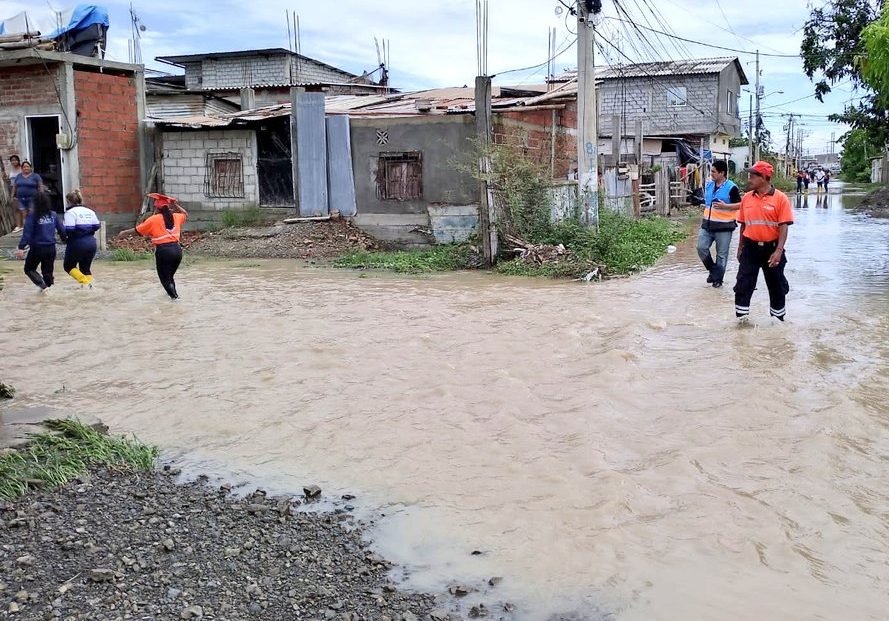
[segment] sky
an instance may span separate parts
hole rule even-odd
[[[414,0],[341,0],[334,2],[295,0],[291,3],[257,0],[246,3],[229,0],[134,0],[131,4],[145,28],[139,37],[143,62],[150,68],[176,72],[174,68],[154,61],[155,56],[289,46],[286,11],[299,15],[300,47],[302,54],[355,73],[375,70],[378,64],[374,37],[389,41],[390,84],[402,90],[471,85],[478,69],[476,37],[475,0],[439,0],[431,3]],[[804,130],[809,132],[804,148],[813,153],[830,152],[832,137],[838,138],[849,128],[826,120],[828,114],[841,111],[846,103],[863,95],[841,82],[822,104],[813,97],[813,84],[803,73],[798,53],[810,0],[748,0],[744,2],[673,0],[618,0],[636,24],[670,33],[699,43],[684,42],[644,30],[647,46],[631,27],[614,19],[619,16],[616,0],[603,0],[603,12],[596,27],[609,58],[597,50],[596,64],[606,64],[621,58],[608,41],[633,60],[671,60],[720,56],[738,56],[754,90],[756,48],[761,51],[761,78],[765,95],[761,102],[764,120],[776,143],[784,145],[786,114],[800,114]],[[559,0],[488,0],[488,74],[495,74],[495,84],[541,83],[545,77],[549,29],[556,28],[557,49],[562,52],[555,61],[557,72],[576,67],[575,24]],[[110,14],[108,58],[128,62],[131,33],[129,2],[104,2]],[[0,20],[27,9],[30,15],[49,17],[52,10],[70,9],[74,4],[47,0],[26,3],[0,0]],[[749,93],[741,92],[741,119],[747,119]],[[739,52],[708,48],[708,44],[732,48]],[[535,70],[509,71],[539,65]]]

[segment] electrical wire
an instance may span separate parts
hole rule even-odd
[[[494,73],[491,77],[512,73],[534,69],[539,69],[551,62],[573,47],[577,40],[576,36],[566,47],[556,53],[550,58],[541,63],[526,67],[505,70]]]

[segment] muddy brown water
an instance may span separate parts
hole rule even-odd
[[[19,388],[15,407],[47,407],[97,415],[118,431],[134,432],[198,470],[213,470],[278,491],[296,491],[305,483],[319,483],[329,495],[350,491],[378,521],[373,534],[380,551],[409,569],[408,585],[436,589],[454,580],[473,585],[495,575],[505,579],[486,599],[515,601],[522,620],[572,612],[585,619],[655,620],[886,619],[889,599],[889,224],[844,212],[839,194],[819,201],[814,194],[799,201],[788,245],[790,293],[786,326],[769,319],[764,285],[753,296],[753,329],[734,326],[732,290],[707,287],[690,243],[639,278],[595,284],[542,282],[472,273],[413,278],[294,268],[292,263],[255,261],[199,262],[180,271],[180,303],[165,300],[150,263],[96,265],[97,290],[81,291],[62,277],[50,296],[40,296],[17,270],[1,293],[3,380]]]

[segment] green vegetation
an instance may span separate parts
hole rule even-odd
[[[497,263],[496,270],[500,274],[562,278],[579,278],[603,264],[608,275],[625,275],[640,271],[648,267],[664,254],[667,246],[682,240],[686,234],[683,225],[660,217],[648,217],[635,220],[603,209],[600,213],[600,221],[598,233],[574,221],[560,223],[553,226],[549,234],[539,242],[554,245],[562,244],[570,253],[562,260],[535,265],[518,260]]]
[[[133,261],[146,260],[151,257],[151,253],[147,252],[136,252],[128,248],[116,248],[111,258],[112,261],[127,262]]]
[[[438,246],[427,249],[381,252],[374,252],[363,250],[354,250],[341,257],[334,262],[334,267],[360,269],[380,269],[392,271],[398,273],[424,273],[460,270],[468,267],[471,250],[470,245],[455,245]]]
[[[231,210],[223,211],[221,215],[221,225],[226,228],[237,227],[246,227],[259,226],[267,223],[268,218],[259,207],[253,206],[243,210]]]
[[[883,5],[881,16],[867,25],[861,32],[861,37],[865,50],[865,54],[860,63],[862,76],[866,83],[877,92],[884,103],[889,103],[889,3]]]
[[[134,439],[108,436],[74,419],[67,419],[47,423],[52,432],[36,435],[25,448],[0,454],[0,498],[11,499],[22,495],[34,488],[58,486],[72,480],[84,472],[91,466],[107,466],[116,468],[136,470],[149,470],[153,468],[159,451]]]
[[[0,382],[0,399],[10,399],[14,398],[15,393],[15,389],[13,386]]]
[[[841,177],[844,181],[855,182],[870,182],[871,174],[871,168],[870,157],[878,155],[882,152],[882,146],[864,129],[854,129],[841,136],[840,141],[844,147],[841,162]]]

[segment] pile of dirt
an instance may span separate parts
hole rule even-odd
[[[854,209],[863,212],[872,217],[889,218],[889,185],[870,192]]]
[[[225,229],[217,232],[203,234],[188,247],[193,254],[218,257],[241,258],[274,258],[321,259],[338,257],[352,250],[370,250],[379,248],[379,242],[368,234],[355,227],[347,220],[301,222],[290,224],[281,223],[266,227]]]

